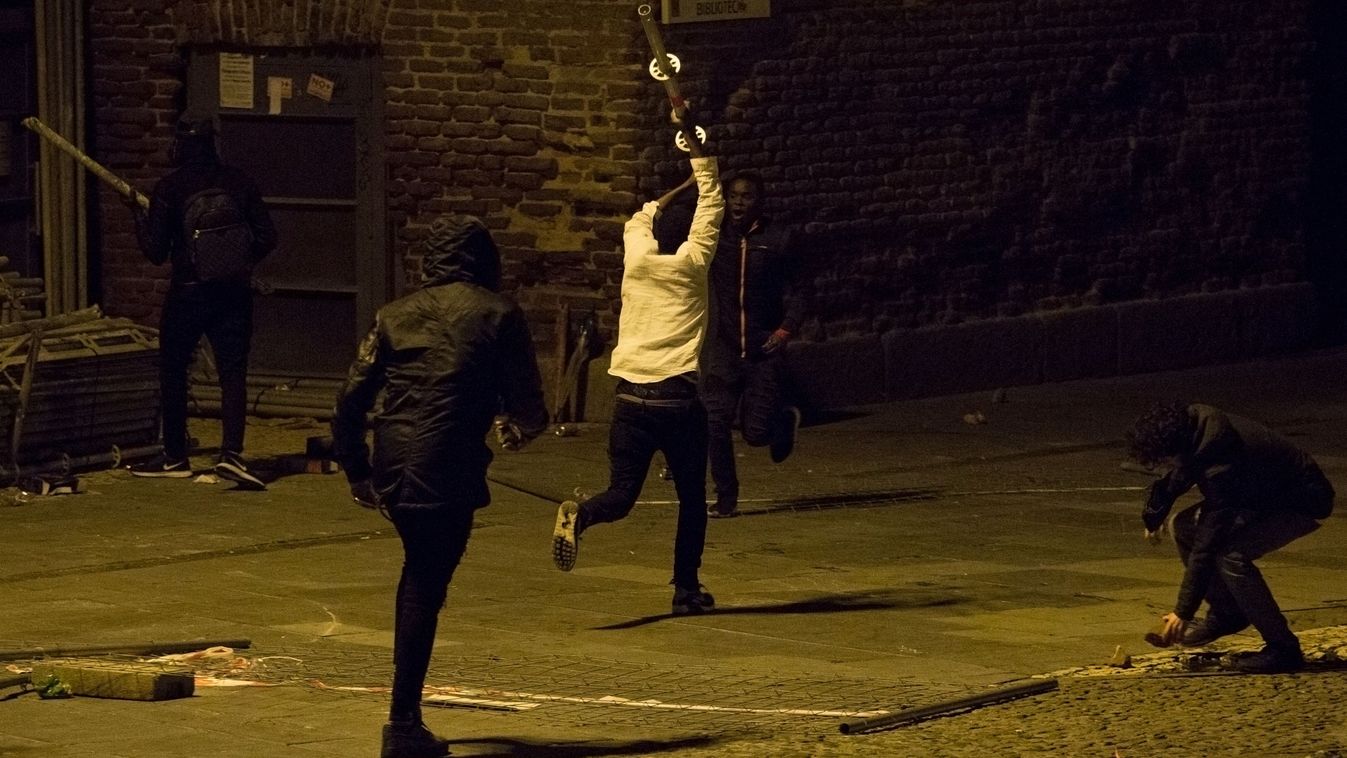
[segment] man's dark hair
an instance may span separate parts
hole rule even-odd
[[[1191,441],[1192,425],[1185,402],[1157,402],[1134,422],[1133,428],[1126,433],[1131,458],[1145,464],[1155,463],[1167,457],[1178,455],[1186,450]]]
[[[764,194],[764,182],[762,178],[758,173],[751,171],[740,171],[731,175],[725,185],[726,189],[736,182],[742,181],[747,182],[753,185],[755,190],[760,197]]]
[[[659,253],[668,254],[676,253],[679,247],[689,236],[694,210],[684,203],[674,203],[661,212],[654,222],[653,234],[657,242]]]

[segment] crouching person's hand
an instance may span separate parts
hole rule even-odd
[[[382,505],[380,495],[374,487],[371,479],[364,479],[350,484],[350,491],[354,502],[361,507],[380,511]]]
[[[498,417],[493,424],[493,428],[497,442],[503,450],[514,452],[521,450],[529,441],[525,436],[519,426],[504,417]]]

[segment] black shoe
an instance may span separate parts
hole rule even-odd
[[[1197,620],[1187,625],[1179,643],[1184,647],[1201,647],[1209,644],[1222,637],[1239,632],[1248,626],[1248,623],[1238,624],[1209,616],[1202,619]]]
[[[552,543],[552,553],[555,565],[562,571],[569,571],[573,569],[578,555],[578,538],[577,534],[578,506],[575,501],[567,500],[560,504],[557,512]]]
[[[169,478],[190,478],[193,474],[190,463],[187,459],[171,459],[161,452],[149,461],[129,466],[129,471],[133,476],[142,477]]]
[[[381,758],[441,758],[449,755],[448,740],[437,737],[422,722],[388,722],[383,725]]]
[[[1305,664],[1300,646],[1279,646],[1267,645],[1257,653],[1235,658],[1231,662],[1231,667],[1240,672],[1252,674],[1271,674],[1290,673],[1301,670]]]
[[[775,463],[780,463],[787,459],[793,451],[795,444],[801,417],[799,409],[793,406],[789,406],[783,410],[783,419],[780,423],[781,427],[773,436],[769,445],[770,458]]]
[[[676,587],[672,602],[672,615],[693,615],[705,613],[713,609],[715,604],[713,596],[700,585],[695,589],[685,589],[681,587]]]
[[[220,477],[236,482],[241,489],[254,490],[266,490],[266,484],[260,479],[249,471],[245,462],[240,454],[231,452],[223,452],[220,456],[214,468],[214,472]]]
[[[708,506],[708,516],[712,518],[730,518],[738,515],[737,498],[733,498],[719,497],[715,503]]]

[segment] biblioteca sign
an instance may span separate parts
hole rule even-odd
[[[770,0],[663,0],[663,22],[667,24],[686,22],[770,17]]]

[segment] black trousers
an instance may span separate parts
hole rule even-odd
[[[190,283],[172,285],[163,306],[160,333],[160,380],[162,412],[162,432],[165,455],[174,460],[186,458],[189,453],[187,427],[188,371],[201,337],[206,335],[212,348],[221,390],[222,439],[221,451],[242,453],[246,420],[246,382],[252,330],[252,291],[247,285]]]
[[[720,500],[737,501],[739,488],[732,433],[734,427],[738,422],[745,443],[754,448],[770,444],[774,436],[785,431],[784,410],[785,406],[784,355],[779,352],[758,361],[735,359],[736,365],[728,370],[713,370],[704,374],[701,381],[700,393],[708,418],[708,445],[710,469],[715,491]]]
[[[1298,643],[1260,571],[1254,564],[1255,560],[1316,530],[1320,522],[1292,509],[1272,512],[1246,511],[1237,516],[1234,529],[1218,556],[1218,572],[1206,589],[1205,598],[1208,604],[1208,615],[1223,627],[1237,628],[1251,623],[1268,645],[1298,648]],[[1174,536],[1180,557],[1186,567],[1194,542],[1198,514],[1204,503],[1200,502],[1176,514],[1173,520]]]
[[[609,435],[610,482],[607,490],[581,503],[577,521],[581,531],[593,524],[615,522],[629,514],[644,485],[655,450],[662,451],[671,470],[679,502],[674,551],[673,583],[678,587],[696,590],[699,586],[699,570],[706,537],[707,521],[705,489],[707,424],[705,413],[691,384],[674,405],[657,405],[653,403],[671,402],[667,393],[651,392],[648,402],[621,399],[625,389],[632,390],[632,384],[620,383]],[[667,382],[682,382],[686,380],[676,379]],[[656,385],[635,385],[648,388]]]
[[[436,634],[439,613],[444,604],[451,579],[465,552],[472,527],[473,510],[447,506],[433,509],[390,509],[390,515],[403,544],[404,560],[396,596],[394,638],[394,673],[389,721],[419,721],[422,693]]]

